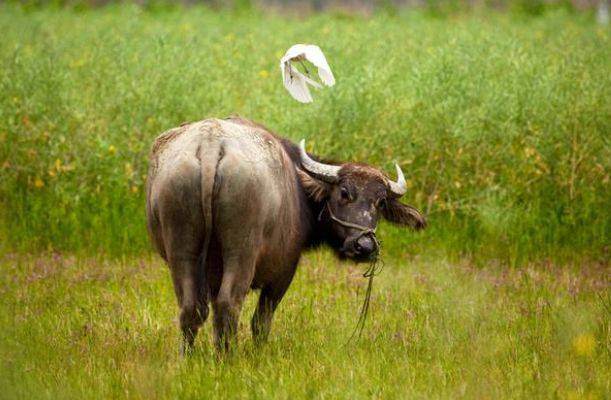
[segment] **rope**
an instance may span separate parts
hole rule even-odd
[[[371,295],[373,286],[373,278],[380,273],[384,267],[384,263],[376,256],[371,262],[367,270],[361,275],[365,278],[368,278],[367,287],[363,304],[360,311],[358,320],[354,330],[349,339],[347,344],[351,342],[354,338],[359,339],[364,329],[369,311]],[[318,218],[319,222],[325,209],[328,210],[330,218],[335,222],[343,226],[359,230],[362,236],[366,235],[370,235],[375,242],[378,250],[378,255],[381,244],[378,240],[375,234],[376,228],[371,228],[358,224],[345,221],[338,218],[333,214],[328,202],[327,202],[319,214]]]
[[[329,213],[330,218],[334,221],[343,226],[359,230],[365,234],[372,233],[370,234],[375,234],[377,228],[371,228],[358,224],[345,221],[338,218],[334,215],[330,207],[328,202],[326,202],[324,207],[321,210],[318,217],[319,222],[322,218],[322,215],[326,208]]]
[[[371,295],[373,286],[373,279],[384,269],[384,262],[377,258],[371,262],[369,268],[361,275],[368,279],[367,287],[363,304],[360,311],[358,320],[354,330],[348,341],[349,344],[353,339],[360,339],[362,332],[364,329],[369,311]]]

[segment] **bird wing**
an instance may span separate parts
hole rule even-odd
[[[290,65],[290,61],[287,61],[282,69],[284,86],[293,98],[302,103],[311,103],[313,99],[308,88],[307,83],[308,78],[306,77]]]
[[[321,80],[324,84],[328,86],[332,86],[335,84],[335,80],[333,74],[329,65],[322,51],[318,46],[314,45],[300,45],[304,48],[299,48],[296,50],[302,51],[306,59],[313,64],[318,68],[318,73]],[[290,50],[299,45],[294,45]]]
[[[308,87],[308,84],[320,89],[322,85],[302,73],[290,64],[293,61],[298,61],[304,58],[318,68],[318,73],[321,80],[325,85],[330,86],[335,85],[335,80],[324,55],[318,46],[314,45],[297,44],[290,47],[281,59],[280,64],[284,86],[289,92],[293,98],[303,103],[311,103],[313,100]]]
[[[318,89],[319,89],[323,88],[321,84],[313,80],[307,76],[303,74],[298,70],[291,65],[292,73],[293,71],[293,76],[297,75],[307,83],[313,86]]]
[[[289,61],[300,56],[304,54],[306,50],[309,45],[301,44],[295,44],[288,49],[285,54],[282,58],[281,60],[281,64],[286,63],[284,62]]]

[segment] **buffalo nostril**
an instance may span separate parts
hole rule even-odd
[[[358,238],[355,244],[355,248],[359,253],[364,254],[370,254],[374,252],[375,248],[375,244],[373,240],[369,237],[367,236],[363,236],[359,238]]]

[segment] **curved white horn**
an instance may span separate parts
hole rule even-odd
[[[299,144],[300,150],[301,165],[309,172],[320,179],[330,183],[336,182],[338,178],[338,173],[341,168],[341,166],[330,165],[318,162],[312,159],[307,153],[305,149],[305,139],[302,139]]]
[[[407,191],[407,187],[404,175],[398,163],[395,161],[395,165],[397,173],[397,182],[389,181],[389,186],[391,191],[395,196],[400,197],[404,195]]]

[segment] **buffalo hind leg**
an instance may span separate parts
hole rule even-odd
[[[236,342],[239,316],[244,299],[250,287],[254,274],[255,263],[254,262],[254,257],[248,256],[224,256],[223,269],[223,275],[220,288],[216,297],[213,302],[214,316],[215,346],[219,352],[225,351],[229,351],[230,347]]]
[[[181,354],[186,355],[191,353],[198,330],[207,318],[209,311],[199,275],[199,260],[195,259],[187,260],[175,260],[171,262],[174,285],[180,310],[179,319],[180,326],[182,333]]]
[[[184,158],[173,162],[172,169],[157,177],[152,190],[157,194],[149,212],[154,212],[155,220],[159,221],[158,226],[151,226],[156,232],[155,236],[162,239],[161,253],[169,265],[180,310],[179,320],[183,336],[182,350],[183,354],[191,351],[198,330],[205,320],[208,313],[204,289],[202,250],[206,232],[210,227],[205,225],[201,202],[201,177],[199,164],[194,160]]]

